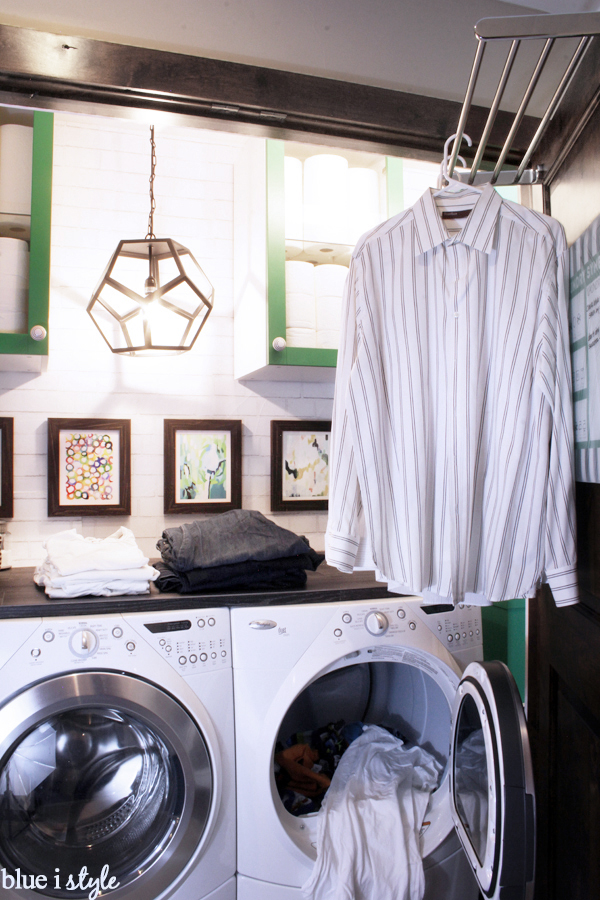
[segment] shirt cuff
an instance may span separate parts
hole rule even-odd
[[[546,580],[552,592],[555,603],[557,607],[568,606],[573,605],[579,602],[577,571],[576,566],[553,570],[546,574]]]
[[[360,540],[349,535],[337,534],[326,532],[325,539],[325,557],[327,564],[332,566],[345,573],[352,573],[356,564]]]

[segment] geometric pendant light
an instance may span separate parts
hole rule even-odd
[[[114,354],[137,356],[178,354],[190,350],[213,307],[214,289],[188,248],[169,238],[157,239],[153,231],[153,219],[155,207],[154,184],[156,163],[154,129],[151,125],[150,211],[147,236],[142,239],[120,241],[86,309]]]

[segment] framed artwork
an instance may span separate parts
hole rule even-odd
[[[271,510],[280,511],[324,510],[328,508],[329,476],[329,457],[331,421],[314,421],[272,420],[271,425]]]
[[[48,419],[48,516],[86,516],[131,515],[130,457],[131,437],[130,419]]]
[[[242,425],[241,420],[195,420],[165,419],[164,424],[164,513],[218,513],[241,508],[241,467]]]
[[[13,436],[14,422],[13,418],[0,417],[0,519],[13,518]]]

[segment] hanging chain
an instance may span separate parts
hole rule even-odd
[[[150,128],[151,135],[150,139],[151,149],[151,172],[149,180],[150,186],[149,194],[150,198],[150,211],[148,221],[148,232],[145,239],[155,239],[155,235],[153,229],[153,221],[156,204],[154,194],[154,186],[156,162],[156,145],[154,139],[154,128],[153,124]]]

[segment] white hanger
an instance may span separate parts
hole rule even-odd
[[[447,139],[444,145],[444,156],[441,164],[440,175],[438,181],[439,188],[432,196],[437,197],[444,193],[449,193],[458,194],[462,192],[471,192],[482,193],[482,190],[478,187],[466,184],[457,179],[452,178],[448,173],[448,168],[450,156],[450,144],[456,139],[457,135],[453,134]],[[467,141],[468,146],[472,147],[472,141],[468,134],[463,134],[463,139]],[[457,160],[466,168],[464,157],[458,156]]]

